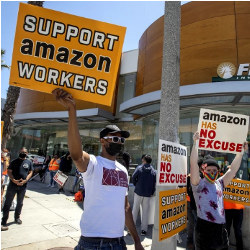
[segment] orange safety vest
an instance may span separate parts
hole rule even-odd
[[[51,171],[55,171],[59,170],[59,165],[58,160],[57,160],[53,158],[50,162],[49,165],[49,170]]]
[[[6,163],[7,167],[5,171],[3,171],[2,175],[7,175],[7,171],[9,164],[9,160],[10,159],[6,158]],[[1,162],[3,163],[3,158],[1,158]]]
[[[3,171],[2,175],[7,175],[7,169],[4,171]]]
[[[244,209],[245,208],[244,205],[240,204],[234,203],[227,201],[224,200],[224,209],[235,209],[239,210],[240,209]]]

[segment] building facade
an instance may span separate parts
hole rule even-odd
[[[192,145],[192,134],[197,130],[200,108],[205,108],[242,114],[250,116],[250,2],[211,2],[191,2],[181,6],[181,16],[180,81],[180,99],[179,142],[187,147],[189,152]],[[147,153],[153,156],[153,165],[157,165],[158,134],[161,91],[161,84],[163,36],[164,17],[162,16],[147,28],[140,39],[138,49],[132,51],[124,52],[122,56],[119,76],[111,107],[104,106],[77,100],[78,122],[84,150],[89,153],[96,154],[100,153],[99,132],[105,125],[112,123],[116,124],[122,129],[129,130],[131,135],[126,142],[125,149],[132,157],[132,164],[138,164],[142,154]],[[8,145],[14,158],[21,146],[26,146],[31,154],[44,155],[57,153],[61,155],[68,150],[67,139],[67,128],[68,114],[56,101],[53,96],[48,94],[22,89],[15,118],[15,133]],[[213,152],[212,154],[223,164],[227,161],[231,162],[233,155]],[[248,131],[248,141],[250,141],[250,131]]]

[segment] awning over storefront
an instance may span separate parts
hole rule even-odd
[[[57,111],[53,112],[36,112],[32,113],[16,114],[14,118],[15,124],[15,126],[23,125],[27,125],[43,123],[57,123],[68,122],[68,112],[66,111]],[[78,122],[100,121],[109,121],[114,119],[114,116],[109,112],[102,109],[96,108],[92,108],[94,109],[77,110],[77,118]]]
[[[181,110],[185,109],[189,109],[193,107],[199,108],[200,107],[217,105],[230,105],[234,106],[239,105],[250,105],[250,81],[228,81],[226,82],[207,83],[188,85],[180,87],[180,106]],[[120,112],[143,116],[151,114],[160,111],[161,90],[138,96],[124,102],[120,106]]]

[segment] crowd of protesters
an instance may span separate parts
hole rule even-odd
[[[151,163],[153,158],[148,154],[143,155],[140,163],[133,173],[131,181],[135,185],[133,210],[131,210],[128,200],[129,177],[128,173],[131,160],[129,153],[121,151],[123,144],[130,135],[129,131],[122,131],[115,125],[108,125],[100,131],[100,142],[102,151],[100,156],[95,156],[81,150],[82,143],[80,138],[76,120],[76,112],[74,100],[68,93],[62,90],[56,90],[54,93],[60,103],[69,109],[69,126],[73,132],[68,138],[70,152],[66,153],[60,157],[56,152],[52,157],[46,156],[43,163],[35,169],[35,165],[28,157],[28,150],[21,147],[18,158],[10,162],[10,152],[6,149],[2,149],[1,156],[1,201],[3,205],[2,209],[3,213],[1,227],[2,231],[8,230],[7,222],[14,197],[17,196],[17,202],[15,208],[14,219],[17,224],[22,224],[20,217],[28,181],[35,175],[39,175],[41,181],[45,182],[46,173],[49,172],[50,179],[48,187],[58,187],[58,193],[65,193],[64,186],[66,182],[62,185],[56,184],[54,178],[59,171],[67,178],[71,174],[73,163],[76,167],[75,178],[72,188],[72,193],[80,192],[85,195],[84,210],[80,224],[81,234],[76,250],[84,248],[91,249],[95,247],[102,249],[109,245],[118,249],[127,249],[123,236],[123,231],[126,224],[129,233],[134,239],[136,250],[143,249],[135,226],[138,214],[141,206],[141,236],[147,235],[150,204],[150,198],[155,194],[156,186],[156,172]],[[223,190],[233,178],[249,180],[248,168],[244,164],[248,159],[248,145],[244,142],[244,150],[236,155],[230,166],[228,163],[220,165],[210,154],[198,159],[198,153],[197,142],[200,134],[196,132],[193,137],[194,142],[190,158],[190,173],[187,178],[188,208],[187,241],[187,249],[208,250],[218,249],[225,250],[229,248],[229,238],[231,226],[233,224],[237,250],[243,250],[243,244],[241,227],[243,221],[244,205],[232,203],[223,200]],[[4,188],[8,185],[6,195],[3,203]],[[102,199],[102,208],[98,205]]]

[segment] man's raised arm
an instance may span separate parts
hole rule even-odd
[[[56,97],[56,100],[62,105],[67,108],[69,116],[68,129],[68,144],[71,157],[79,171],[84,173],[87,169],[88,164],[90,159],[89,154],[83,151],[82,150],[82,146],[81,139],[77,122],[76,109],[75,101],[71,95],[67,92],[62,89],[58,88],[51,93]]]

